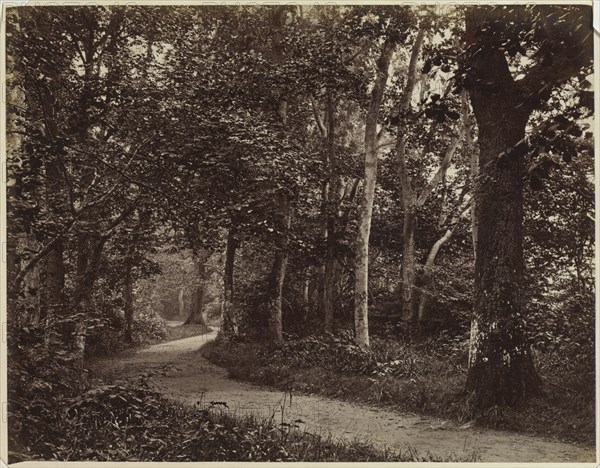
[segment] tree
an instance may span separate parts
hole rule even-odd
[[[479,182],[476,189],[477,238],[475,272],[474,334],[471,344],[472,350],[466,389],[472,393],[474,406],[481,409],[495,405],[512,405],[527,396],[540,393],[540,380],[535,370],[526,337],[523,319],[523,303],[520,289],[524,276],[523,247],[523,191],[524,157],[530,150],[524,141],[530,114],[547,99],[551,90],[575,76],[590,64],[592,38],[586,28],[566,27],[562,25],[584,24],[590,13],[589,7],[519,6],[506,9],[499,7],[470,8],[466,12],[467,65],[464,84],[468,90],[478,126],[479,162]],[[525,54],[525,46],[537,49],[535,63],[524,70],[522,79],[516,80],[509,67],[510,55]]]
[[[355,339],[358,345],[364,347],[369,347],[368,320],[368,280],[369,258],[369,241],[377,172],[378,152],[378,121],[388,77],[390,65],[395,48],[402,38],[409,18],[401,18],[392,17],[378,58],[376,62],[376,73],[365,121],[364,145],[365,149],[364,178],[363,189],[360,201],[359,224],[356,242],[354,305]],[[374,21],[384,21],[384,18],[378,18]]]

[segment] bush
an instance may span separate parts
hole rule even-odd
[[[133,342],[128,344],[125,340],[125,320],[123,312],[117,308],[107,310],[95,310],[87,320],[86,333],[86,357],[96,357],[112,355],[122,351],[130,346],[141,346],[154,343],[168,338],[167,322],[156,312],[152,309],[142,310],[134,315],[132,331]]]
[[[134,316],[133,329],[133,344],[140,345],[148,344],[165,339],[168,335],[166,321],[156,312],[150,309],[139,312],[139,313]]]
[[[124,339],[125,320],[123,314],[119,309],[109,308],[104,309],[96,308],[91,311],[91,316],[87,319],[86,336],[86,348],[85,346],[86,357],[94,357],[111,355],[123,350],[127,345]]]
[[[47,437],[51,438],[60,433],[61,413],[55,410],[60,407],[60,401],[77,394],[85,383],[84,374],[79,367],[76,355],[69,349],[64,348],[59,342],[44,343],[45,325],[32,325],[18,330],[11,329],[8,354],[8,409],[9,443],[11,450],[26,451],[37,444],[42,437],[41,431],[47,431]]]
[[[317,367],[330,371],[351,374],[367,375],[380,377],[391,376],[402,378],[414,377],[430,372],[428,356],[433,354],[442,356],[446,359],[453,356],[457,364],[466,358],[467,344],[464,337],[449,337],[433,338],[417,343],[403,342],[373,338],[370,349],[364,349],[356,345],[351,331],[341,331],[335,334],[313,335],[302,338],[288,336],[286,341],[274,349],[264,350],[259,356],[261,363],[266,366],[286,366],[292,368],[306,368]]]

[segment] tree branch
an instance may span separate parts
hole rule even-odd
[[[548,93],[556,86],[567,81],[573,77],[586,65],[588,57],[584,48],[579,48],[572,50],[563,47],[559,52],[551,55],[551,62],[541,60],[529,69],[524,78],[515,82],[515,86],[519,94],[523,96],[531,109],[537,109],[543,100],[539,97]],[[584,41],[589,41],[593,33],[590,31],[588,37]]]
[[[19,271],[10,287],[10,290],[13,294],[17,291],[21,283],[25,277],[35,266],[42,259],[52,250],[57,242],[66,234],[71,230],[78,218],[72,218],[63,229],[36,254],[32,257],[26,265]]]
[[[69,148],[77,152],[88,155],[121,176],[129,182],[133,184],[158,194],[173,202],[182,206],[194,212],[204,211],[200,210],[196,207],[189,205],[181,200],[158,189],[146,183],[133,178],[120,169],[109,163],[92,152],[78,148],[70,145]]]

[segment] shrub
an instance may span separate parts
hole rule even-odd
[[[134,344],[140,345],[152,343],[166,338],[168,334],[166,321],[156,312],[151,309],[141,311],[134,316],[133,329],[133,340]]]
[[[288,337],[288,340],[273,350],[265,350],[259,356],[264,365],[272,365],[302,368],[318,367],[326,370],[344,373],[377,376],[414,377],[425,369],[425,359],[417,353],[409,351],[407,347],[401,344],[375,339],[370,349],[364,349],[355,344],[351,331],[341,331],[335,334],[313,335],[302,338]]]

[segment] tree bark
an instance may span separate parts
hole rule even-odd
[[[204,301],[206,281],[206,263],[210,256],[209,252],[203,251],[198,256],[196,260],[197,282],[193,290],[190,305],[190,313],[183,325],[188,325],[195,324],[206,325],[203,315]]]
[[[402,312],[405,318],[416,321],[413,293],[415,278],[415,251],[414,236],[416,216],[415,207],[416,199],[406,165],[406,133],[404,115],[410,108],[417,77],[417,68],[418,60],[421,50],[426,29],[426,25],[423,21],[419,28],[411,53],[407,75],[407,81],[398,109],[398,121],[396,148],[396,155],[398,162],[398,169],[401,186],[401,203],[404,211],[403,224],[403,242],[401,267],[402,287]]]
[[[224,298],[223,307],[222,328],[223,332],[227,335],[235,334],[234,299],[234,278],[235,258],[236,250],[239,245],[239,241],[237,238],[237,228],[233,222],[228,233],[225,258],[224,280]]]
[[[464,89],[461,93],[462,118],[465,128],[465,145],[466,153],[470,155],[470,168],[472,192],[475,193],[475,187],[478,182],[479,170],[479,150],[473,144],[471,120],[469,116],[468,99],[467,93]],[[471,207],[471,228],[473,253],[474,261],[476,260],[478,231],[478,226],[476,206],[476,197],[473,195]],[[469,343],[475,343],[476,335],[477,331],[476,326],[476,321],[473,317],[471,323]],[[469,346],[468,364],[469,368],[473,358],[474,346]]]
[[[415,253],[415,233],[416,215],[413,207],[409,205],[405,207],[403,226],[403,242],[401,267],[402,283],[402,308],[403,316],[412,322],[416,322],[417,319],[415,307],[415,298],[413,292],[416,276]]]
[[[58,152],[63,151],[62,147],[55,143],[58,131],[57,125],[54,119],[54,99],[49,90],[44,90],[40,100],[45,115],[46,133],[46,138],[53,143],[54,150],[45,164],[46,180],[45,188],[46,194],[46,202],[57,219],[64,217],[64,198],[63,194],[64,188],[64,181],[62,177],[58,161]],[[65,281],[65,268],[63,255],[64,251],[64,239],[59,235],[53,243],[46,256],[45,267],[46,278],[45,285],[45,296],[47,300],[46,319],[47,323],[51,329],[54,317],[68,315],[68,309],[65,303],[64,291]]]
[[[282,294],[288,259],[288,234],[291,224],[291,209],[287,195],[280,194],[278,202],[278,207],[280,211],[278,215],[279,222],[278,231],[275,248],[275,255],[269,282],[269,295],[267,303],[268,321],[268,341],[272,343],[278,343],[283,341],[282,330]]]
[[[324,312],[324,329],[327,333],[333,331],[335,289],[336,284],[337,240],[336,223],[340,199],[339,199],[340,177],[338,173],[335,148],[335,110],[332,95],[332,91],[328,89],[327,98],[327,159],[329,170],[329,176],[328,191],[326,207],[326,254],[324,274],[323,308]]]
[[[283,341],[282,330],[282,295],[288,259],[289,233],[292,213],[289,196],[284,189],[279,189],[276,199],[276,215],[277,233],[275,245],[275,255],[269,282],[269,294],[267,302],[268,323],[267,328],[267,337],[269,342],[276,343]],[[273,8],[272,25],[273,45],[271,50],[273,62],[280,67],[284,64],[284,57],[282,45],[283,33],[285,22],[287,6],[281,5]],[[280,119],[283,128],[287,129],[288,119],[288,101],[280,89],[279,93],[276,112]]]
[[[479,156],[478,149],[474,147],[473,141],[471,120],[469,115],[468,100],[467,92],[463,90],[461,93],[461,101],[462,119],[464,126],[465,139],[464,143],[465,151],[470,157],[470,166],[471,184],[473,192],[477,182],[477,178],[479,174]],[[471,206],[471,222],[472,236],[473,252],[476,256],[477,235],[477,231],[476,202],[475,197],[472,197]]]
[[[539,393],[541,381],[534,368],[529,346],[526,339],[523,317],[523,302],[521,288],[524,282],[523,241],[523,180],[524,162],[522,156],[510,156],[499,160],[498,155],[512,147],[523,138],[530,110],[520,102],[503,52],[485,43],[477,43],[483,49],[471,59],[471,66],[480,84],[472,86],[469,92],[479,129],[480,169],[480,181],[476,188],[476,217],[478,221],[475,270],[474,327],[466,389],[472,395],[474,408],[485,408],[495,405],[513,405],[526,395]],[[476,31],[482,23],[475,10],[468,10],[467,15],[467,37],[475,44]]]
[[[360,347],[369,347],[368,315],[368,279],[369,257],[369,240],[376,181],[378,152],[377,127],[379,114],[389,72],[390,63],[395,47],[394,42],[386,38],[377,65],[377,71],[366,118],[365,133],[365,156],[364,183],[359,212],[359,223],[356,244],[355,271],[354,311],[355,341]]]

